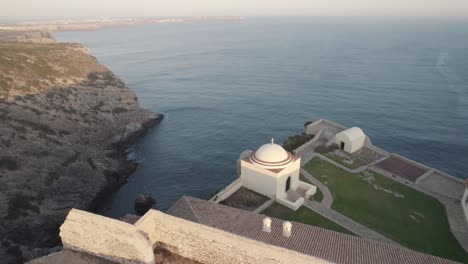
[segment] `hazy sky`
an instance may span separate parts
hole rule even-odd
[[[455,16],[468,17],[468,0],[163,0],[55,0],[0,0],[0,20],[11,19],[78,18],[127,17],[195,16],[208,15],[206,16],[223,15],[255,16],[292,15],[311,16],[315,15],[322,16]]]

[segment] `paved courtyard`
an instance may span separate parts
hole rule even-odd
[[[435,193],[441,195],[454,199],[458,201],[461,201],[465,190],[465,186],[458,181],[449,177],[442,175],[439,171],[434,171],[426,176],[422,177],[418,180],[417,185],[425,189]]]
[[[394,156],[390,156],[390,157],[374,165],[377,167],[393,174],[411,181],[411,182],[415,182],[418,177],[419,177],[428,171],[427,169],[417,166],[403,159]]]

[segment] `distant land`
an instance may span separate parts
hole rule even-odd
[[[218,16],[214,17],[185,17],[163,18],[138,18],[116,19],[101,19],[65,20],[54,20],[32,21],[27,21],[12,23],[6,23],[0,24],[0,30],[23,30],[34,31],[38,30],[49,31],[71,31],[94,30],[111,27],[117,27],[137,25],[150,24],[180,23],[185,22],[194,22],[217,21],[236,21],[245,19],[244,17],[232,16]]]

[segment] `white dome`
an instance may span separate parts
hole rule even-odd
[[[293,156],[285,150],[280,145],[273,143],[273,139],[271,143],[265,144],[255,151],[251,153],[250,158],[251,162],[261,167],[269,169],[274,169],[283,168],[290,164],[293,160]]]
[[[262,146],[256,151],[255,156],[258,160],[266,162],[279,162],[284,160],[288,158],[288,154],[280,145],[272,143],[269,143]]]

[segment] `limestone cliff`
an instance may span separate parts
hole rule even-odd
[[[27,30],[7,29],[0,29],[0,41],[6,41],[25,42],[48,43],[55,42],[55,37],[50,31],[46,30],[36,29],[38,30]]]
[[[0,241],[0,259],[9,263],[21,262],[46,253],[48,248],[59,245],[58,228],[71,208],[92,209],[99,197],[123,184],[136,165],[126,159],[125,150],[143,133],[162,119],[162,115],[152,113],[140,107],[136,96],[123,82],[87,52],[87,48],[78,44],[56,43],[14,43],[0,42]]]

